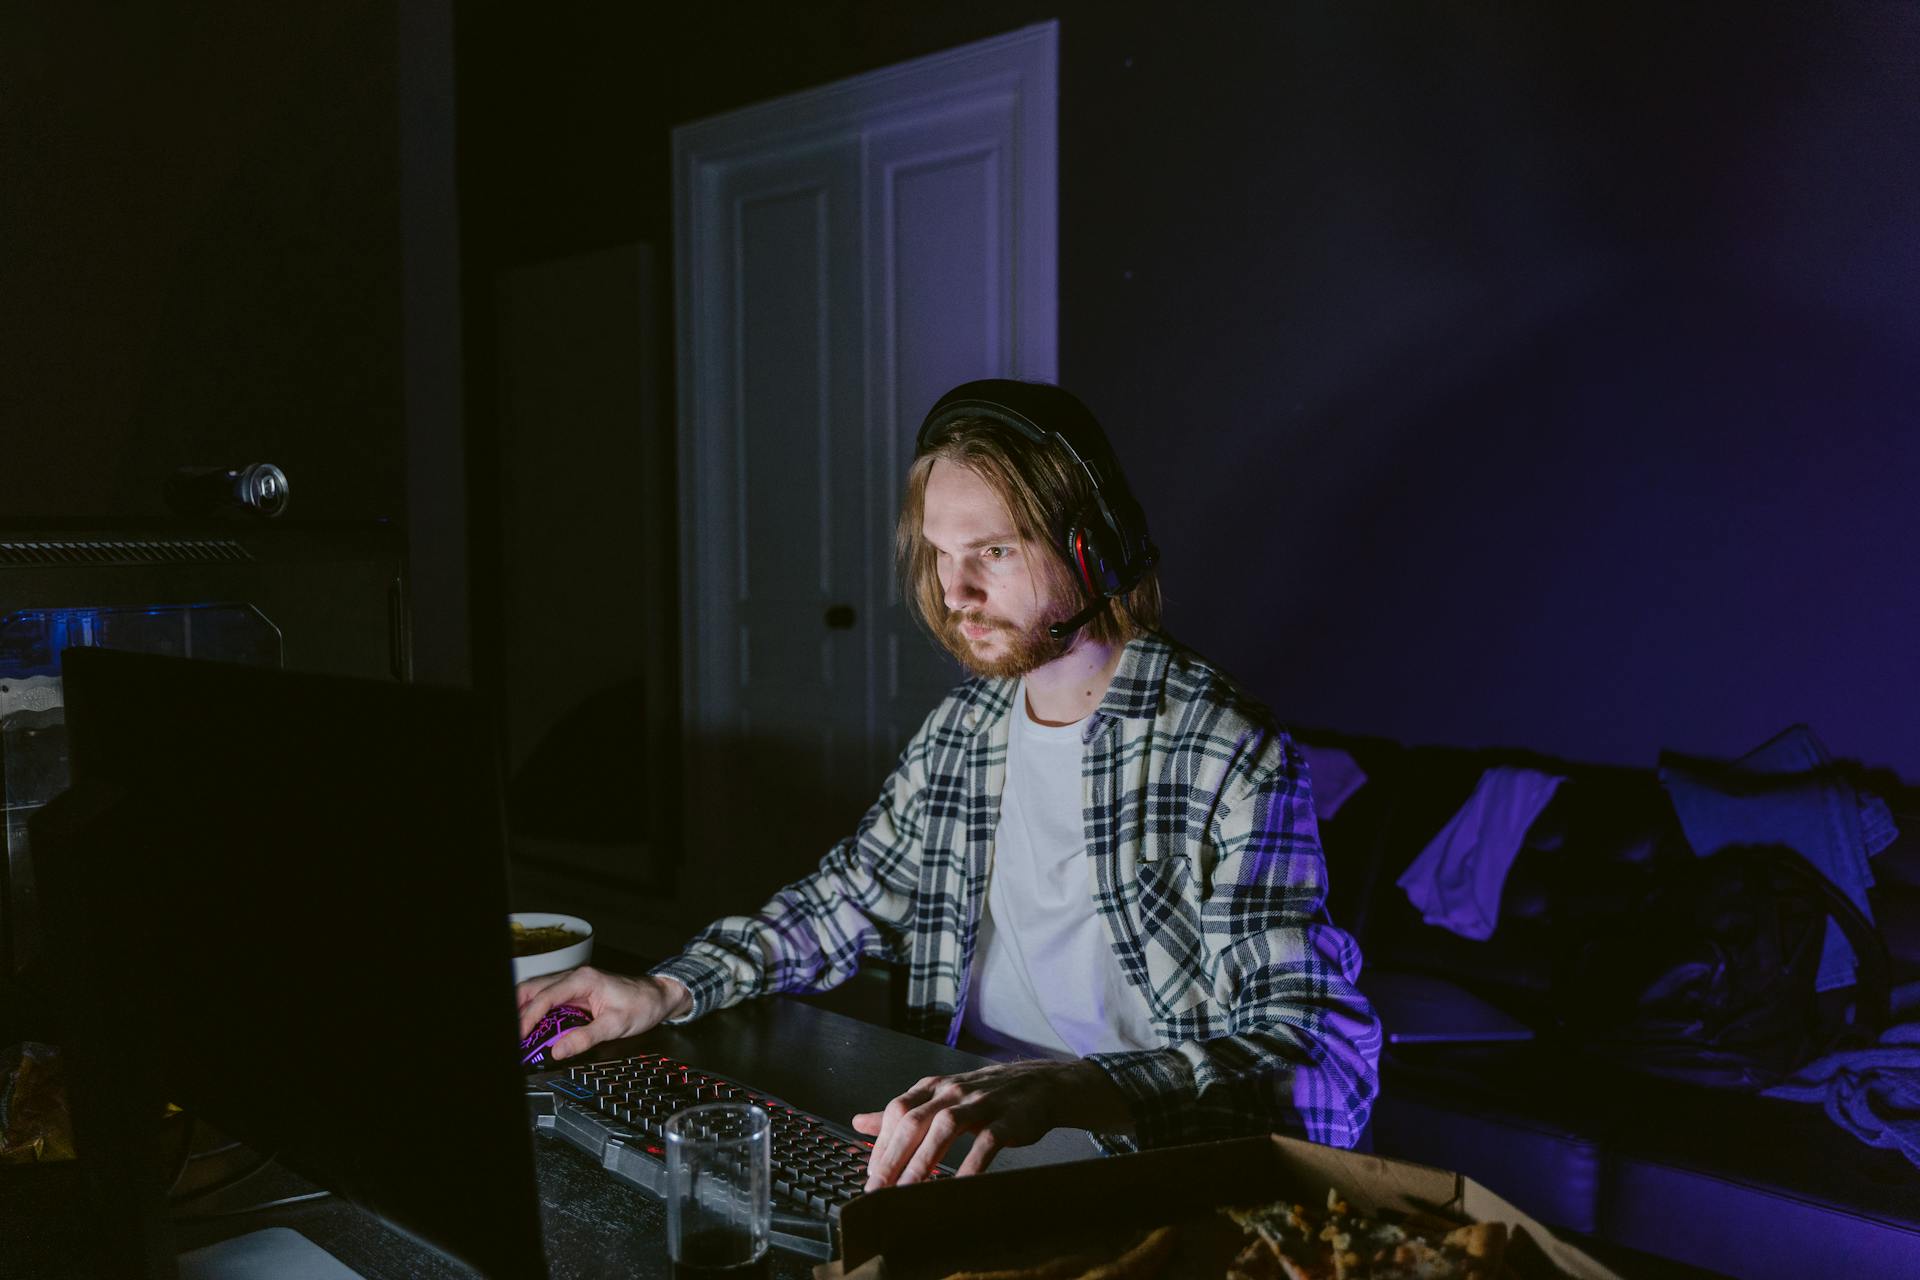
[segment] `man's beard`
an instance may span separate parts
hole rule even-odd
[[[942,644],[971,674],[990,679],[1018,678],[1062,656],[1072,644],[1072,636],[1057,640],[1048,634],[1048,626],[1073,616],[1070,611],[1056,611],[1045,615],[1026,631],[1019,630],[1004,620],[956,612],[948,613],[938,634]],[[972,643],[961,630],[962,624],[989,625],[1003,641],[1004,651],[994,659],[976,656]]]

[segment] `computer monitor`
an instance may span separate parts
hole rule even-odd
[[[149,1146],[164,1103],[172,1102],[488,1276],[545,1276],[524,1081],[516,1062],[502,805],[492,727],[477,700],[461,692],[100,650],[68,650],[64,669],[73,787],[35,816],[33,848],[50,937],[65,984],[65,1031],[76,1136],[101,1211],[131,1221],[118,1257],[103,1259],[102,1274],[171,1274],[172,1254]]]

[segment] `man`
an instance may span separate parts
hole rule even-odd
[[[961,1175],[1061,1124],[1087,1128],[1120,1149],[1283,1129],[1342,1146],[1360,1137],[1377,1085],[1378,1024],[1356,987],[1358,948],[1324,918],[1325,872],[1302,756],[1265,710],[1202,659],[1160,635],[1155,547],[1100,428],[1077,398],[1054,386],[993,380],[966,384],[940,400],[923,426],[895,538],[905,592],[921,621],[973,674],[926,719],[857,831],[753,916],[721,919],[645,977],[620,977],[585,968],[521,984],[522,1034],[554,1003],[583,1005],[596,1019],[559,1042],[556,1057],[772,991],[821,991],[849,978],[865,955],[905,964],[911,1028],[1002,1060],[963,1075],[923,1080],[853,1126],[875,1137],[868,1188],[924,1179],[958,1135],[974,1135]]]

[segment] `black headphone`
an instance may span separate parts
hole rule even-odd
[[[1062,527],[1056,530],[1057,546],[1096,601],[1077,615],[1048,629],[1053,638],[1065,638],[1104,609],[1108,600],[1131,591],[1157,562],[1159,550],[1149,539],[1143,510],[1130,491],[1106,436],[1087,407],[1074,395],[1052,384],[989,378],[962,384],[941,397],[924,420],[916,441],[916,456],[924,452],[942,429],[959,418],[981,418],[1003,425],[1040,444],[1054,443],[1087,477],[1093,506],[1065,513]]]

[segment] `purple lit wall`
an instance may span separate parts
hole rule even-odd
[[[1649,764],[1661,747],[1737,754],[1793,720],[1809,720],[1837,752],[1920,776],[1920,668],[1910,660],[1920,601],[1907,559],[1920,534],[1920,366],[1920,97],[1920,11],[1844,4],[1791,15],[1775,8],[1550,10],[1316,14],[1237,37],[1259,49],[1257,70],[1227,26],[1105,42],[1097,63],[1119,108],[1069,162],[1063,341],[1067,377],[1121,411],[1126,457],[1151,457],[1162,425],[1179,430],[1179,465],[1136,466],[1167,555],[1173,620],[1295,720],[1413,741],[1526,746],[1590,759]]]

